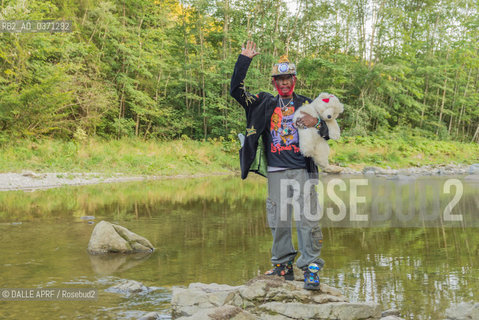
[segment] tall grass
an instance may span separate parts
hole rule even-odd
[[[0,172],[16,172],[24,170],[33,170],[47,172],[87,172],[162,175],[191,174],[197,173],[228,172],[238,168],[237,152],[226,152],[224,147],[233,142],[223,141],[207,141],[203,142],[186,139],[170,141],[147,141],[136,139],[108,140],[91,139],[83,142],[67,142],[56,140],[43,140],[35,142],[26,140],[14,145],[5,146],[0,149]]]
[[[239,171],[239,162],[238,155],[239,143],[230,137],[204,141],[196,141],[185,138],[171,141],[147,141],[130,138],[115,140],[92,139],[81,141],[42,140],[38,141],[24,140],[0,147],[0,172],[19,172],[23,170],[32,170],[42,172],[96,172],[104,174],[123,173],[123,174],[170,175]],[[441,141],[401,132],[379,133],[372,136],[346,136],[337,141],[330,141],[331,150],[330,162],[358,169],[364,166],[375,166],[396,168],[434,164],[462,163],[466,164],[479,162],[479,144],[450,141]]]

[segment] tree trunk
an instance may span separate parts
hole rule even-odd
[[[478,125],[474,135],[472,139],[472,142],[476,142],[479,143],[479,125]]]
[[[375,18],[373,17],[372,29],[371,34],[370,46],[369,51],[370,49],[369,56],[369,65],[370,69],[372,66],[372,62],[375,34],[376,28],[378,24],[378,20],[380,15],[381,15],[379,25],[381,25],[383,20],[383,16],[381,14],[383,8],[385,3],[385,1],[383,0],[380,5],[376,13]]]
[[[202,22],[200,18],[199,21],[201,24],[197,27],[199,27],[200,47],[200,58],[201,74],[202,96],[202,101],[203,123],[203,128],[204,138],[206,141],[207,135],[207,127],[206,106],[206,99],[205,78],[204,56],[204,36],[202,26]]]
[[[459,133],[459,129],[461,125],[462,117],[464,113],[465,110],[465,106],[464,101],[461,106],[461,108],[457,123],[456,130],[456,135],[460,134]],[[466,81],[466,85],[464,91],[463,98],[465,99],[467,95],[467,91],[469,86],[472,70],[472,68],[469,68],[468,76]]]
[[[439,129],[441,125],[444,108],[445,103],[445,99],[446,95],[448,78],[447,72],[447,68],[445,66],[444,71],[444,75],[445,77],[443,87],[443,92],[440,111],[438,122],[438,126],[436,130],[436,135],[438,135]],[[449,54],[449,50],[446,55],[446,62],[447,64]]]
[[[186,13],[183,11],[185,10],[183,6],[184,5],[181,5],[182,11],[182,18],[184,38],[184,59],[185,81],[185,105],[187,112],[188,113],[190,105],[190,102],[188,98],[189,89],[188,84],[188,70],[187,66],[189,61],[188,44],[188,37],[186,25]]]
[[[423,108],[421,113],[420,128],[422,128],[424,117],[424,115],[426,107],[426,100],[428,92],[429,84],[429,79],[426,75],[426,85],[424,95],[423,104]]]
[[[289,53],[289,50],[290,42],[292,35],[295,34],[298,20],[299,14],[301,11],[301,1],[300,3],[297,10],[293,27],[287,37],[286,44],[286,55],[290,54]]]
[[[224,0],[224,15],[223,38],[223,61],[226,61],[229,55],[228,48],[229,30],[229,0]],[[228,131],[227,112],[228,111],[226,106],[222,110],[223,121],[222,122],[226,132]],[[228,87],[227,83],[224,83],[223,86],[222,95],[225,101],[229,100],[228,99]]]
[[[454,83],[454,91],[453,100],[451,106],[453,113],[450,117],[450,119],[448,129],[448,134],[450,135],[452,127],[454,116],[456,109],[454,106],[455,106],[457,91],[458,91],[458,84],[459,70],[457,70],[456,73],[456,75]]]
[[[279,23],[280,13],[281,3],[282,2],[278,1],[276,3],[276,18],[274,32],[271,36],[271,37],[273,44],[273,57],[277,57],[277,50],[275,38],[278,34],[279,28]]]

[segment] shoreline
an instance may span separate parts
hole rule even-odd
[[[98,184],[105,183],[116,183],[173,179],[198,178],[211,176],[232,175],[238,175],[239,171],[220,172],[189,174],[167,175],[135,175],[131,176],[118,173],[114,174],[90,173],[61,173],[57,172],[47,173],[36,173],[32,171],[24,171],[21,173],[0,173],[0,191],[31,191],[54,188],[65,186],[77,186]],[[405,176],[430,176],[475,175],[479,175],[479,164],[468,165],[462,164],[444,164],[442,165],[428,165],[420,167],[412,167],[397,169],[385,168],[370,166],[365,166],[362,170],[352,169],[347,167],[340,173],[334,176],[360,175],[367,176],[387,177],[391,178]],[[320,176],[331,175],[320,172]]]
[[[30,171],[25,171],[21,173],[0,173],[0,192],[15,191],[29,191],[42,190],[67,186],[79,186],[99,184],[110,183],[117,183],[160,180],[194,178],[198,178],[210,176],[232,175],[236,172],[222,172],[190,174],[166,176],[153,176],[147,175],[127,176],[120,173],[109,175],[98,173],[37,173]]]

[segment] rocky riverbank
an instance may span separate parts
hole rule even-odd
[[[309,291],[303,289],[303,281],[286,281],[279,277],[260,276],[243,285],[234,287],[226,285],[194,283],[190,284],[188,288],[173,288],[172,313],[173,319],[185,320],[202,319],[253,319],[276,320],[299,319],[339,319],[343,320],[370,319],[380,319],[382,315],[380,307],[377,303],[352,303],[337,289],[321,283],[321,291]],[[396,317],[389,320],[401,318]]]
[[[21,173],[0,173],[0,191],[27,190],[46,189],[70,185],[74,186],[104,183],[116,183],[137,181],[150,180],[194,178],[216,175],[236,174],[234,172],[228,173],[218,173],[187,175],[163,176],[126,176],[121,174],[117,174],[106,176],[99,173],[37,173],[30,171],[25,171]],[[345,168],[339,176],[353,175],[376,176],[394,179],[406,176],[458,175],[470,175],[470,179],[479,180],[479,164],[468,165],[452,164],[444,165],[416,167],[397,169],[374,167],[365,167],[361,170],[356,170],[349,168]]]

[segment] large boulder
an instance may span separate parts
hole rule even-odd
[[[100,221],[95,227],[92,233],[88,246],[88,252],[91,254],[124,253],[131,253],[150,252],[154,251],[153,245],[145,238],[138,235],[119,225],[117,225],[104,221]]]

